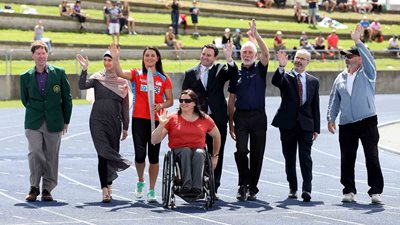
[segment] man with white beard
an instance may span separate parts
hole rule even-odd
[[[255,63],[257,56],[257,49],[255,44],[251,42],[244,43],[241,49],[241,57],[242,63],[240,71],[233,61],[229,62],[228,73],[232,75],[228,90],[230,93],[228,101],[229,125],[230,136],[236,141],[236,152],[234,153],[239,175],[237,199],[241,201],[246,200],[254,201],[259,190],[257,186],[261,172],[264,152],[266,143],[267,119],[265,111],[265,102],[266,80],[267,71],[269,60],[269,50],[265,43],[257,31],[255,20],[250,21],[250,35],[254,36],[261,51],[259,62]],[[248,142],[250,136],[250,149],[248,149]],[[250,162],[248,155],[250,152]]]

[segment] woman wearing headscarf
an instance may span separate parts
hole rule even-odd
[[[157,202],[155,191],[155,186],[159,169],[159,160],[160,144],[155,145],[151,144],[151,133],[158,124],[158,118],[156,113],[162,109],[165,109],[173,105],[172,83],[168,75],[164,73],[163,69],[161,56],[159,50],[154,47],[146,47],[143,52],[141,68],[132,68],[129,70],[122,70],[119,61],[119,50],[113,42],[109,48],[112,55],[116,73],[119,76],[132,82],[132,91],[134,98],[132,121],[132,135],[134,144],[135,158],[135,163],[138,179],[134,193],[135,197],[139,199],[143,197],[143,190],[145,185],[144,172],[146,164],[146,156],[148,156],[149,166],[149,189],[147,195],[148,202]]]
[[[129,124],[129,85],[126,80],[118,77],[115,72],[113,65],[112,56],[108,50],[103,57],[104,70],[93,74],[87,80],[87,71],[89,63],[89,59],[78,54],[76,57],[82,68],[79,83],[79,89],[94,89],[94,100],[89,122],[92,139],[98,155],[98,170],[103,197],[102,202],[107,203],[111,201],[111,188],[112,182],[118,177],[117,173],[129,168],[132,162],[124,158],[119,154],[120,146],[120,139],[125,140],[127,136],[127,132]]]

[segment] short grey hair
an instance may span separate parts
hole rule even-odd
[[[245,47],[250,46],[252,49],[253,47],[254,52],[257,53],[257,49],[256,45],[252,42],[250,41],[248,41],[242,45],[241,50],[242,51]]]
[[[307,60],[310,61],[311,60],[311,56],[310,52],[305,49],[300,49],[296,51],[296,55],[300,53],[301,54],[305,54],[307,56]]]

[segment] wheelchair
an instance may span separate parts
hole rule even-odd
[[[179,196],[183,200],[190,203],[201,199],[205,200],[204,208],[207,209],[211,208],[214,203],[215,199],[215,188],[214,175],[212,167],[211,158],[210,154],[206,150],[206,156],[204,168],[203,173],[203,181],[202,194],[196,196],[186,195],[181,194],[180,192],[182,189],[181,169],[178,157],[171,150],[165,153],[163,165],[162,186],[162,204],[164,208],[170,208],[172,209],[176,207],[176,200],[175,195]]]

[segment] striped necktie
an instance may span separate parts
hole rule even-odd
[[[300,78],[301,74],[299,74],[301,73],[297,74],[297,83],[298,87],[299,101],[299,105],[300,107],[303,103],[303,86]]]

